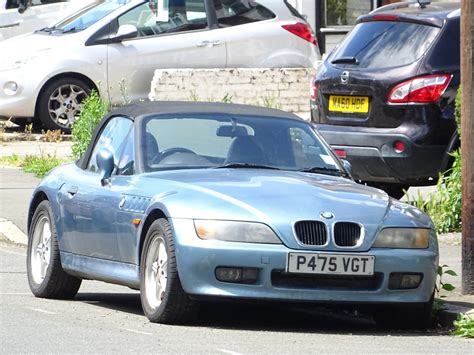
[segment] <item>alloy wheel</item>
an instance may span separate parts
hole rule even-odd
[[[60,126],[66,128],[71,128],[73,123],[79,116],[83,106],[82,102],[88,95],[86,90],[77,85],[71,84],[63,85],[56,88],[49,97],[48,104],[48,110],[51,120]]]
[[[145,296],[151,308],[156,309],[160,306],[166,293],[168,265],[168,255],[164,239],[158,235],[152,240],[150,247],[148,249],[146,257],[145,274]]]
[[[49,266],[51,261],[52,235],[50,222],[47,215],[43,215],[38,220],[35,226],[32,243],[32,247],[30,251],[31,263],[31,271],[34,282],[38,284],[41,284],[45,278]]]

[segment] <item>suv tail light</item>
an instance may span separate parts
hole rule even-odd
[[[298,22],[294,24],[283,25],[282,28],[313,44],[317,46],[317,42],[313,32],[309,26],[309,25],[302,23]]]
[[[310,81],[310,96],[312,100],[315,100],[317,97],[318,85],[315,81],[315,79],[313,76]]]
[[[417,77],[401,83],[395,86],[390,92],[388,96],[388,103],[392,104],[407,103],[427,103],[436,102],[446,90],[452,78],[452,74],[436,74],[434,75],[429,75]]]

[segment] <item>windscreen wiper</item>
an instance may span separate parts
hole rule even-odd
[[[318,173],[330,175],[345,177],[349,177],[348,173],[342,170],[336,168],[318,167],[310,167],[312,168],[307,168],[299,170],[297,171],[303,172],[314,173]]]
[[[34,31],[35,33],[38,32],[43,32],[50,33],[54,31],[55,30],[57,29],[53,26],[54,27],[45,27],[41,29]]]
[[[359,63],[359,61],[354,57],[342,57],[335,59],[332,62],[331,60],[331,64],[353,64],[358,65]]]
[[[80,28],[73,27],[65,30],[63,29],[61,33],[69,33],[82,31],[84,29]]]
[[[271,166],[259,164],[245,163],[226,163],[228,164],[219,165],[211,168],[219,169],[224,168],[241,168],[260,169],[264,169],[279,170],[281,169]]]

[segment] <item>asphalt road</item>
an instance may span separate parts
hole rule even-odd
[[[21,353],[125,353],[129,352],[148,353],[225,354],[261,354],[348,353],[357,354],[378,353],[418,353],[443,354],[448,353],[465,354],[472,353],[474,341],[445,335],[438,332],[386,331],[378,329],[368,318],[348,316],[341,312],[327,313],[306,308],[290,309],[279,306],[214,304],[207,305],[196,324],[189,326],[169,326],[149,323],[142,313],[138,292],[126,288],[93,281],[84,281],[77,297],[68,301],[37,299],[29,291],[25,270],[26,250],[0,241],[0,353],[6,354]]]
[[[5,167],[0,167],[0,218],[5,218],[11,221],[26,234],[26,230],[28,207],[31,196],[34,190],[40,181],[41,180],[37,178],[32,174],[26,174],[21,169]]]

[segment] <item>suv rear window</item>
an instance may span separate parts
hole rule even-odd
[[[387,68],[411,64],[422,56],[430,46],[439,32],[440,28],[416,23],[383,21],[371,21],[357,24],[340,45],[329,59],[332,62],[339,60],[346,63],[351,63],[347,59],[354,58],[353,64],[361,68],[369,68],[374,69]],[[347,60],[340,60],[344,57]]]

